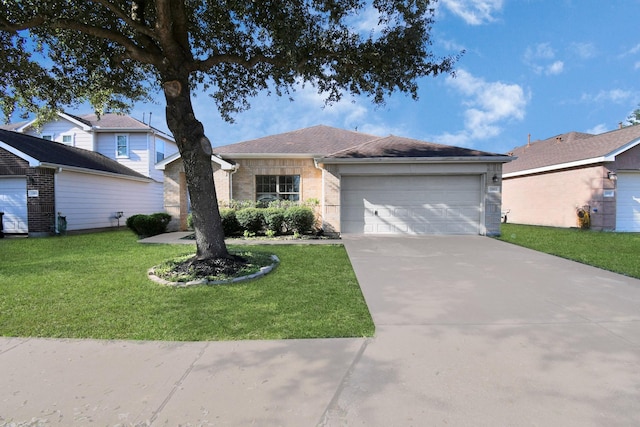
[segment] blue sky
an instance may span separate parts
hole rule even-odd
[[[431,47],[437,57],[467,51],[456,65],[457,77],[440,76],[420,80],[419,101],[401,94],[393,95],[384,107],[376,107],[366,98],[347,98],[338,104],[323,108],[323,99],[311,87],[299,88],[294,95],[295,101],[263,94],[252,100],[252,109],[237,115],[235,124],[224,123],[207,95],[201,92],[194,100],[196,115],[204,124],[206,133],[214,146],[232,143],[320,124],[385,136],[392,134],[434,142],[503,153],[526,143],[529,133],[532,140],[544,139],[570,131],[599,133],[615,129],[640,103],[640,0],[439,0]],[[152,125],[165,130],[164,105],[135,105],[132,115],[140,119],[153,111]],[[363,16],[360,25],[374,27],[371,17]]]

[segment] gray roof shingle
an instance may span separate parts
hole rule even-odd
[[[402,137],[391,135],[391,136],[380,138],[329,155],[328,158],[421,158],[468,157],[496,157],[504,155],[458,147],[433,143]]]
[[[513,173],[575,162],[583,160],[601,158],[617,151],[628,145],[640,140],[640,125],[624,127],[624,128],[596,135],[574,132],[570,132],[540,141],[535,141],[529,144],[515,148],[512,153],[517,159],[503,166],[503,174]]]
[[[99,153],[65,145],[61,143],[50,141],[11,131],[0,129],[0,141],[12,147],[16,150],[43,163],[54,165],[74,167],[140,178],[149,178]]]
[[[274,135],[218,147],[214,147],[214,153],[223,155],[240,154],[295,154],[326,155],[370,141],[379,137],[353,131],[344,130],[322,125],[311,127]]]

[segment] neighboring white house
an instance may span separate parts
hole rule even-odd
[[[32,121],[0,126],[4,130],[39,138],[11,138],[5,133],[4,141],[0,141],[0,150],[5,152],[0,158],[0,212],[5,212],[4,227],[7,233],[47,234],[56,228],[58,215],[66,217],[67,230],[99,229],[123,224],[130,215],[163,211],[163,173],[155,168],[155,164],[178,151],[173,137],[129,116],[108,113],[98,117],[93,114],[77,116],[59,112],[58,118],[39,127]]]

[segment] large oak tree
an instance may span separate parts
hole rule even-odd
[[[0,55],[0,105],[7,119],[18,109],[43,114],[80,102],[90,102],[97,112],[106,110],[126,110],[135,102],[146,99],[161,88],[165,98],[167,124],[177,143],[182,158],[191,199],[198,259],[228,257],[221,225],[211,166],[212,149],[202,124],[195,116],[191,101],[193,90],[205,90],[211,95],[222,117],[231,121],[231,115],[249,107],[248,100],[262,90],[274,90],[278,95],[289,94],[298,84],[312,84],[329,103],[339,101],[344,93],[371,96],[374,103],[381,103],[394,91],[405,92],[417,99],[417,79],[426,76],[450,73],[457,56],[436,58],[431,51],[430,33],[434,17],[433,0],[19,0],[1,0],[0,37],[2,48]],[[370,16],[373,10],[378,18],[369,32],[358,30],[361,16]]]

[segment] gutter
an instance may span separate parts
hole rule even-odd
[[[102,171],[71,166],[57,164],[47,163],[40,163],[36,165],[31,166],[34,167],[40,167],[52,169],[56,169],[58,174],[59,173],[65,170],[72,172],[76,172],[109,177],[136,181],[143,182],[157,182],[151,178],[141,176],[139,177],[135,176],[116,173],[112,172]]]
[[[509,178],[535,174],[577,167],[595,164],[615,161],[615,155],[607,155],[604,156],[581,160],[565,163],[546,166],[514,172],[507,173],[503,173],[502,178]]]

